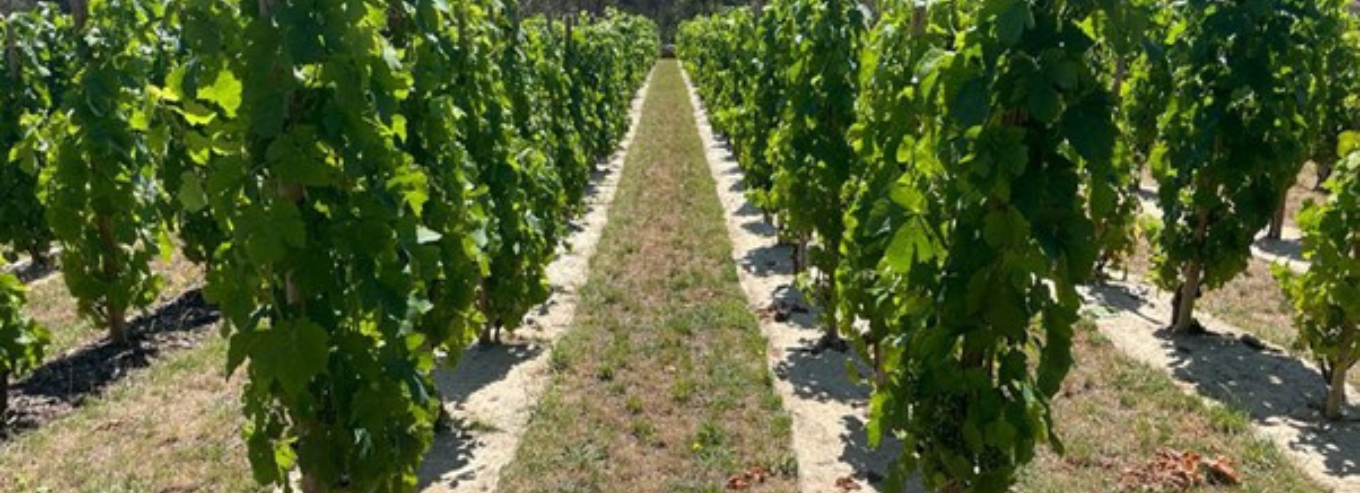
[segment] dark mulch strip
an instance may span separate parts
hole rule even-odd
[[[12,387],[9,393],[10,413],[2,418],[6,424],[0,432],[0,443],[65,416],[78,409],[90,399],[101,395],[108,387],[138,370],[149,367],[161,354],[196,347],[212,335],[210,330],[220,318],[218,312],[206,302],[200,289],[194,289],[130,323],[134,342],[126,346],[114,344],[106,338],[90,342],[48,362]]]

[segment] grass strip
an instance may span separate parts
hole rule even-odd
[[[502,472],[501,492],[575,491],[604,492],[689,492],[725,490],[729,477],[757,468],[773,475],[746,491],[793,491],[796,465],[790,446],[790,421],[773,389],[771,377],[765,365],[765,343],[739,286],[719,203],[678,64],[665,60],[656,72],[616,200],[580,299],[575,325],[554,348],[551,359],[554,378],[532,417],[514,461]]]

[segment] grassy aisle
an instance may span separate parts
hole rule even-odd
[[[557,344],[552,356],[553,380],[535,412],[514,461],[502,472],[501,492],[565,491],[650,492],[722,491],[730,475],[757,467],[776,475],[752,491],[792,491],[796,466],[790,450],[790,422],[772,388],[764,360],[765,344],[738,284],[721,211],[677,63],[667,59],[658,67],[613,210],[581,297],[575,327]]]

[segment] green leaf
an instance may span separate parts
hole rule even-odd
[[[1034,24],[1034,19],[1027,2],[1022,0],[1013,0],[1009,8],[999,14],[996,20],[997,39],[1005,46],[1011,46],[1018,42],[1026,29]]]
[[[1041,122],[1050,123],[1057,118],[1061,110],[1061,104],[1058,92],[1046,84],[1036,84],[1031,86],[1029,96],[1027,100],[1027,108],[1031,117]]]
[[[181,204],[187,212],[196,213],[205,209],[208,205],[208,198],[203,188],[201,180],[198,175],[192,172],[186,171],[181,176],[181,185],[179,190],[177,196]]]
[[[1112,160],[1118,130],[1110,119],[1100,112],[1100,106],[1091,104],[1093,100],[1071,108],[1064,115],[1061,125],[1063,134],[1082,158],[1095,163],[1108,163]]]
[[[329,337],[324,329],[309,320],[288,320],[279,322],[277,326],[258,333],[251,358],[253,373],[278,382],[285,394],[296,397],[302,395],[306,386],[312,379],[325,372],[329,351],[328,343]]]
[[[988,101],[985,87],[982,78],[971,78],[963,86],[950,105],[950,114],[962,126],[966,128],[981,124],[988,114]]]
[[[199,88],[198,97],[203,100],[214,103],[225,111],[226,117],[235,118],[242,101],[241,97],[242,83],[237,79],[232,71],[225,68],[219,71],[213,84],[209,86]]]
[[[185,145],[190,158],[194,163],[202,165],[208,164],[211,157],[212,149],[212,144],[210,140],[198,131],[194,130],[190,130],[185,133]]]
[[[205,125],[212,122],[218,115],[208,108],[194,101],[186,101],[178,109],[179,113],[184,116],[186,121],[192,125],[197,126]]]
[[[1338,144],[1337,153],[1338,157],[1344,158],[1360,149],[1360,132],[1354,131],[1347,131],[1341,133],[1338,139]]]

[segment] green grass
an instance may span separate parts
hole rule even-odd
[[[551,358],[554,375],[547,393],[534,412],[515,459],[503,472],[500,491],[683,492],[724,491],[729,476],[755,466],[786,472],[755,491],[793,491],[790,421],[775,393],[765,362],[766,343],[740,289],[720,206],[678,67],[672,60],[659,65],[611,214],[580,299],[575,325],[554,348]]]
[[[1229,460],[1243,477],[1241,487],[1203,487],[1203,491],[1280,492],[1317,492],[1326,491],[1304,476],[1273,444],[1252,434],[1247,415],[1230,407],[1210,404],[1179,389],[1164,372],[1130,360],[1100,336],[1088,322],[1078,330],[1077,363],[1054,404],[1055,419],[1067,454],[1060,456],[1046,449],[1021,475],[1018,490],[1025,492],[1083,492],[1164,491],[1153,485],[1121,483],[1126,469],[1144,468],[1162,450],[1194,452],[1211,459],[1221,457]]]

